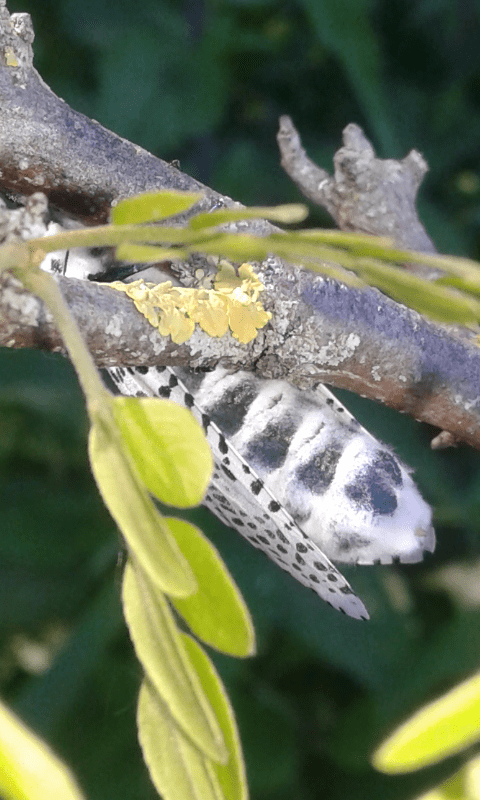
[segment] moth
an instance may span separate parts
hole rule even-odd
[[[204,428],[215,459],[215,471],[203,503],[228,526],[232,527],[305,586],[309,587],[334,608],[354,618],[369,619],[366,608],[331,560],[351,564],[365,564],[421,561],[425,550],[434,551],[435,541],[430,508],[421,497],[407,469],[390,449],[368,433],[324,385],[313,391],[301,391],[280,380],[262,380],[247,372],[230,373],[222,367],[203,374],[178,368],[115,368],[109,374],[122,395],[166,397],[189,407]]]
[[[415,486],[410,471],[391,450],[366,431],[324,385],[303,392],[283,381],[263,380],[246,371],[231,373],[221,367],[207,373],[167,367],[133,368],[117,367],[108,371],[120,394],[169,398],[189,408],[203,426],[214,455],[215,469],[204,503],[227,526],[235,529],[257,548],[337,610],[357,619],[368,619],[368,611],[333,562],[362,565],[419,562],[425,551],[434,552],[435,542],[431,510]],[[68,273],[80,277],[105,269],[100,259],[88,251],[75,250],[69,253]],[[44,268],[57,272],[62,255],[54,253],[43,263]]]

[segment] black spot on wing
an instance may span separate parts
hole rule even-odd
[[[253,495],[257,496],[259,494],[263,487],[263,482],[259,479],[255,479],[250,485],[250,489]]]
[[[345,495],[361,508],[370,512],[374,515],[392,515],[397,508],[398,503],[395,489],[403,486],[403,481],[400,467],[394,456],[390,452],[378,450],[370,464],[359,473],[354,481],[345,487]]]
[[[223,464],[221,466],[222,470],[227,477],[232,483],[236,481],[236,477],[235,476],[228,468],[228,467]]]
[[[397,507],[398,503],[395,493],[391,487],[375,483],[375,472],[373,475],[368,473],[359,478],[357,482],[350,484],[345,487],[345,493],[348,498],[361,508],[372,513],[374,515],[389,515],[393,514]]]
[[[223,434],[219,434],[219,440],[218,444],[219,450],[222,454],[224,454],[228,453],[229,449],[227,443]]]
[[[296,471],[296,476],[299,482],[308,488],[313,494],[318,495],[324,494],[334,479],[336,468],[342,454],[342,450],[340,446],[334,444],[325,449],[318,450],[303,464]]]
[[[376,470],[379,474],[382,473],[387,477],[391,478],[393,484],[400,488],[403,484],[402,476],[400,467],[397,461],[393,455],[386,451],[377,451],[376,457],[371,466],[371,468]]]
[[[357,553],[364,548],[369,546],[371,543],[371,539],[367,536],[362,536],[362,535],[353,533],[349,530],[347,533],[337,532],[336,537],[336,543],[339,556],[341,553],[344,557],[353,551]]]
[[[258,389],[253,381],[242,381],[227,389],[221,396],[216,404],[207,406],[210,415],[213,420],[224,433],[227,438],[231,437],[240,430],[250,406],[258,394]]]
[[[280,468],[283,464],[287,456],[289,447],[296,430],[296,424],[290,415],[285,415],[281,418],[273,422],[269,422],[262,432],[249,442],[244,455],[245,459],[253,464],[253,466],[259,470],[264,469],[270,472]]]
[[[204,371],[194,371],[176,367],[175,369],[178,375],[186,387],[192,394],[196,394],[200,389],[203,382],[208,373]]]

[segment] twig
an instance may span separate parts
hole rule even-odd
[[[350,124],[343,130],[343,145],[334,156],[334,176],[330,175],[311,161],[302,146],[298,132],[288,116],[281,116],[277,139],[281,154],[281,163],[283,168],[307,198],[326,209],[341,230],[361,232],[393,238],[397,246],[422,252],[435,252],[435,247],[423,228],[416,211],[416,198],[421,183],[429,168],[419,151],[412,150],[402,161],[376,158],[373,148],[358,125]]]
[[[304,387],[320,380],[351,389],[452,432],[456,438],[480,448],[480,356],[476,345],[427,321],[372,289],[360,292],[270,258],[256,268],[266,287],[262,300],[273,315],[272,323],[249,345],[239,345],[230,335],[214,340],[199,331],[182,347],[161,338],[134,310],[126,298],[103,286],[59,279],[65,296],[86,337],[98,365],[178,364],[208,368],[220,362],[235,368],[254,369],[264,377],[284,377]],[[69,108],[51,92],[32,67],[32,31],[29,15],[12,15],[13,29],[7,10],[0,0],[0,47],[9,48],[10,58],[0,64],[0,87],[3,113],[0,122],[0,165],[3,189],[18,199],[43,189],[52,204],[89,225],[106,219],[112,200],[150,189],[171,188],[206,192],[200,207],[208,210],[215,204],[236,205],[172,167]],[[334,178],[312,166],[309,174],[319,177],[325,204],[343,229],[392,235],[401,246],[430,251],[434,249],[415,212],[415,195],[426,168],[420,155],[413,153],[401,162],[378,160],[359,128],[349,125],[344,134],[344,147],[336,154]],[[38,301],[28,296],[10,277],[2,277],[0,345],[32,346],[58,350],[61,346],[52,323]],[[243,231],[262,236],[273,228],[266,222],[253,221],[234,226]],[[284,145],[289,131],[299,157],[303,157],[299,141],[283,118],[281,132]]]

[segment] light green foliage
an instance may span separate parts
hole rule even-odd
[[[125,224],[129,225],[163,220],[192,208],[202,197],[201,193],[162,190],[157,192],[147,192],[137,196],[121,200],[111,210],[111,224],[116,225]],[[276,208],[266,207],[258,207],[230,209],[221,209],[207,213],[198,213],[192,218],[189,227],[194,230],[211,227],[242,219],[266,218],[272,221],[286,223],[302,222],[308,213],[304,205],[300,204],[287,204]]]
[[[281,206],[276,209],[260,208],[219,210],[192,218],[181,239],[175,231],[175,240],[180,246],[177,258],[185,258],[188,254],[198,251],[241,262],[246,259],[262,260],[272,253],[292,263],[301,264],[321,273],[356,286],[372,285],[384,291],[395,299],[438,321],[475,327],[480,322],[480,272],[478,264],[467,259],[427,255],[400,250],[389,239],[362,235],[320,230],[283,231],[259,239],[243,234],[224,233],[217,227],[227,222],[258,217],[285,222],[294,222],[302,217],[302,206]],[[118,248],[118,257],[130,260],[158,261],[164,258],[175,258],[175,252],[164,247],[158,249],[151,245],[132,245],[125,243]],[[429,266],[447,273],[436,280],[427,280],[411,273],[402,266],[406,262]],[[140,200],[143,213],[151,218],[153,212],[146,201]],[[165,245],[171,243],[169,230],[163,232]],[[148,202],[154,207],[155,195],[148,195]],[[353,271],[361,281],[356,280],[347,270]]]
[[[194,216],[190,222],[190,227],[194,230],[198,230],[230,222],[234,222],[240,219],[267,219],[272,222],[287,224],[299,223],[305,220],[308,215],[308,209],[302,204],[285,204],[275,207],[252,207],[228,209],[221,209],[206,213],[200,213]]]
[[[221,790],[220,797],[226,797],[232,800],[246,800],[248,794],[243,756],[237,730],[233,711],[218,675],[211,662],[206,656],[203,650],[193,638],[187,634],[182,635],[184,644],[192,662],[195,666],[200,680],[218,720],[229,755],[227,763],[214,762],[211,769],[217,780]]]
[[[125,571],[123,590],[124,611],[137,654],[145,670],[151,691],[146,701],[144,693],[140,726],[155,710],[165,704],[173,738],[188,742],[183,761],[190,771],[200,757],[213,772],[218,800],[227,800],[246,793],[241,755],[227,699],[218,700],[223,690],[212,668],[204,666],[208,659],[181,634],[165,594],[171,597],[187,596],[199,591],[205,614],[218,612],[197,583],[194,572],[178,546],[169,526],[155,506],[148,492],[154,493],[165,502],[186,508],[200,502],[210,479],[213,461],[203,432],[189,412],[165,401],[113,398],[103,386],[86,347],[53,278],[38,269],[42,250],[32,241],[20,247],[14,273],[49,305],[61,332],[85,393],[90,421],[89,451],[92,470],[103,499],[125,538],[130,557]],[[227,589],[227,608],[222,610],[218,643],[233,652],[246,653],[253,650],[253,629],[246,607],[237,590],[213,549],[197,534],[197,550],[183,542],[184,549],[192,559],[205,556],[198,570],[205,588],[205,564],[210,563],[214,573],[214,587]],[[231,626],[239,623],[238,638],[233,626],[228,637],[225,632],[228,609],[232,612]],[[215,627],[213,621],[206,620],[196,626],[210,636]],[[169,785],[171,799],[179,797],[179,787],[174,779]],[[4,268],[12,265],[11,248],[5,248],[4,258]],[[198,614],[187,605],[186,615],[198,623]],[[227,771],[216,774],[213,762],[227,765]],[[212,707],[208,696],[213,691],[216,708]],[[146,735],[151,751],[153,739]],[[228,777],[233,771],[236,777],[232,782]],[[217,718],[217,711],[222,717],[222,725]]]
[[[245,649],[253,645],[253,629],[246,607],[224,568],[200,534],[191,542],[182,542],[187,557],[184,561],[174,537],[185,531],[180,521],[163,519],[146,493],[147,487],[165,502],[185,507],[200,501],[211,475],[211,457],[200,427],[188,412],[166,401],[141,401],[131,398],[114,398],[111,403],[119,435],[102,420],[94,422],[90,437],[90,452],[93,471],[105,502],[125,536],[132,558],[125,568],[123,588],[124,612],[137,655],[145,670],[151,691],[142,694],[142,709],[138,716],[141,745],[151,754],[153,746],[150,721],[165,707],[164,717],[168,722],[172,740],[185,743],[182,759],[185,768],[194,771],[198,761],[235,763],[242,757],[225,744],[216,714],[212,708],[179,632],[164,592],[172,598],[198,593],[201,608],[192,611],[192,603],[186,602],[187,611],[197,623],[201,610],[206,615],[198,625],[200,636],[204,628],[208,637],[218,627],[217,639],[225,648],[245,655]],[[204,586],[207,579],[203,570],[206,560],[212,568],[212,588],[222,586],[229,597],[221,612],[210,602],[204,602],[205,591],[196,579],[197,571]],[[180,772],[164,791],[167,797],[179,797],[181,778]],[[159,786],[153,766],[157,762],[147,759],[154,782]],[[225,635],[226,616],[230,616],[230,636]],[[194,537],[195,530],[183,522]]]
[[[159,793],[166,797],[178,797],[184,800],[221,800],[225,798],[232,800],[246,800],[247,796],[245,770],[233,713],[217,675],[199,645],[187,635],[183,634],[184,645],[194,665],[220,723],[223,736],[228,748],[229,760],[224,764],[210,758],[193,744],[174,723],[168,710],[146,680],[143,684],[140,693],[138,709],[138,721],[141,745],[154,783]]]
[[[127,224],[129,225],[137,223],[159,221],[183,212],[189,209],[202,197],[202,193],[186,192],[180,193],[165,191],[150,193],[145,193],[138,197],[123,199],[113,206],[111,213],[111,223],[117,225]]]
[[[221,796],[218,785],[214,778],[212,767],[213,761],[205,756],[182,731],[175,723],[164,703],[145,680],[140,691],[137,719],[141,746],[153,782],[160,794],[165,797],[178,797],[187,800],[200,800],[206,799],[220,800]]]
[[[227,753],[217,720],[186,651],[171,610],[165,598],[153,589],[147,577],[136,563],[128,563],[125,569],[122,594],[125,615],[137,655],[152,685],[169,710],[177,725],[194,741],[198,748],[215,760],[226,761]]]
[[[145,226],[145,222],[164,219],[170,214],[192,207],[198,198],[198,194],[162,191],[143,195],[120,202],[113,217],[122,220],[122,224],[99,228],[97,239],[93,230],[69,233],[31,242],[30,247],[45,253],[62,247],[101,244],[117,245],[117,256],[120,260],[154,262],[165,260],[181,260],[196,252],[227,258],[234,262],[260,261],[273,254],[354,286],[373,285],[399,301],[440,322],[456,323],[475,328],[480,320],[480,271],[477,263],[463,258],[446,257],[400,250],[387,238],[320,230],[284,231],[260,238],[244,234],[226,233],[220,229],[223,224],[244,219],[263,218],[285,222],[296,222],[306,214],[303,206],[290,205],[273,208],[224,209],[192,217],[185,228]],[[190,337],[196,321],[211,335],[224,335],[227,323],[241,342],[249,342],[256,334],[256,330],[266,324],[268,316],[257,299],[249,302],[237,315],[234,307],[222,308],[232,298],[224,288],[224,298],[210,297],[206,291],[179,288],[164,284],[154,288],[140,284],[130,287],[120,284],[116,288],[133,295],[142,310],[163,335],[170,334],[175,342],[182,343]],[[424,265],[440,270],[443,274],[435,280],[427,280],[406,270],[404,263]],[[126,224],[130,211],[140,225]],[[251,324],[245,326],[245,316],[251,308]]]
[[[480,800],[480,759],[476,757],[469,761],[456,773],[437,787],[415,799],[417,800]]]
[[[374,765],[383,772],[396,773],[407,772],[429,765],[460,751],[480,740],[480,676],[479,674],[459,685],[441,698],[421,709],[409,720],[390,736],[387,740],[376,752],[373,758]]]
[[[183,554],[192,566],[198,587],[195,593],[185,598],[172,598],[172,603],[196,636],[209,645],[232,656],[242,657],[253,655],[255,651],[255,639],[250,617],[243,600],[234,582],[228,574],[226,568],[217,551],[199,529],[183,520],[168,518],[167,522]]]
[[[253,651],[253,635],[247,611],[228,574],[206,546],[193,548],[195,529],[162,518],[149,495],[149,490],[167,503],[185,507],[200,501],[211,475],[211,461],[199,426],[184,412],[168,403],[111,398],[101,385],[90,358],[49,276],[26,272],[25,251],[30,253],[35,266],[41,259],[43,250],[58,248],[62,235],[45,240],[32,240],[18,252],[17,275],[25,274],[25,283],[52,305],[85,391],[92,424],[89,446],[92,468],[103,499],[123,533],[132,559],[124,578],[124,609],[136,651],[145,669],[149,690],[143,692],[141,721],[151,719],[145,708],[154,691],[158,696],[151,711],[155,715],[165,708],[169,727],[178,727],[178,736],[195,744],[183,749],[182,763],[195,770],[198,759],[230,760],[219,723],[187,655],[165,595],[169,596],[197,635],[220,650],[244,656]],[[138,255],[136,242],[144,242],[153,257],[182,257],[199,250],[241,262],[247,253],[260,260],[270,252],[352,282],[344,267],[388,290],[398,299],[407,301],[441,319],[475,325],[480,316],[478,267],[465,260],[443,259],[393,249],[388,241],[363,236],[317,231],[275,233],[263,239],[225,233],[217,226],[244,217],[298,218],[298,208],[226,210],[203,216],[185,229],[130,225],[128,213],[141,223],[150,222],[191,207],[198,195],[162,192],[127,201],[116,209],[122,224],[99,230],[97,241],[93,231],[87,231],[88,244],[121,243],[119,255]],[[228,325],[241,341],[248,341],[267,319],[257,300],[262,287],[249,265],[244,263],[237,273],[225,262],[216,279],[215,290],[228,310]],[[445,285],[426,282],[393,265],[408,261],[439,266],[454,276],[455,283],[464,281],[461,293]],[[218,330],[209,323],[218,316],[201,304],[203,299],[196,296],[186,318],[190,327],[197,322],[210,333],[224,333],[225,323]],[[84,244],[82,231],[65,234],[65,246]],[[178,325],[167,321],[164,332],[178,338]],[[252,308],[251,330],[245,327],[245,308]],[[6,248],[4,264],[10,266],[13,254]],[[157,313],[149,298],[149,317]],[[169,286],[163,293],[181,291]],[[222,593],[229,598],[222,608]],[[176,544],[175,531],[183,546]]]
[[[148,398],[115,397],[113,401],[113,412],[121,434],[141,479],[148,491],[165,504],[182,508],[196,506],[201,502],[210,481],[213,463],[210,449],[200,425],[189,411],[170,401]]]
[[[129,548],[158,589],[173,594],[187,595],[196,589],[196,584],[192,573],[172,537],[168,528],[147,492],[129,455],[121,446],[120,438],[102,424],[94,422],[90,432],[89,443],[89,452],[92,469],[98,487],[106,505],[123,534]]]
[[[282,172],[274,137],[279,113],[290,113],[311,157],[330,173],[345,123],[359,122],[381,157],[403,158],[413,146],[422,152],[431,168],[418,196],[420,217],[440,251],[479,257],[480,249],[480,179],[479,4],[434,0],[349,0],[345,2],[248,0],[190,4],[151,0],[136,4],[128,0],[6,0],[9,11],[31,12],[35,28],[35,63],[46,83],[72,106],[164,159],[179,158],[182,171],[248,205],[298,201],[299,191]],[[262,657],[248,662],[219,658],[216,662],[228,681],[246,752],[252,797],[256,799],[411,800],[451,774],[451,761],[405,776],[387,776],[368,765],[380,731],[392,730],[406,714],[479,668],[480,614],[478,605],[466,606],[459,594],[466,584],[477,585],[480,455],[467,447],[432,453],[428,448],[428,430],[402,415],[352,396],[342,398],[376,435],[391,442],[416,473],[416,479],[434,508],[439,554],[419,566],[356,568],[349,576],[375,611],[367,627],[341,619],[201,509],[188,515],[211,536],[239,581],[259,629]],[[144,800],[151,795],[134,736],[133,710],[138,689],[138,669],[114,602],[119,582],[112,524],[98,500],[85,463],[83,404],[66,360],[26,351],[0,352],[1,473],[0,622],[4,697],[23,706],[53,742],[52,719],[57,721],[56,739],[92,800]],[[69,659],[39,677],[8,667],[12,625],[37,637],[58,614],[70,631]],[[456,589],[433,587],[427,580],[438,561],[457,567]],[[428,800],[479,800],[463,779]],[[109,583],[113,608],[95,608],[101,584]],[[328,215],[315,208],[312,225],[331,226]],[[110,553],[110,567],[101,572],[105,550]],[[464,563],[471,571],[469,582],[461,577]],[[242,260],[255,260],[248,250]]]
[[[51,798],[57,800],[82,800],[83,796],[69,771],[53,752],[9,710],[0,703],[0,792],[3,800],[46,800]]]

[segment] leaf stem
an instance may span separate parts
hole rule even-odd
[[[110,394],[103,384],[91,355],[86,345],[75,321],[54,278],[47,273],[39,269],[26,270],[17,268],[14,271],[17,278],[22,281],[26,288],[39,297],[48,307],[62,336],[70,358],[74,366],[87,401],[87,410],[91,419],[101,417],[110,417],[108,398]]]

